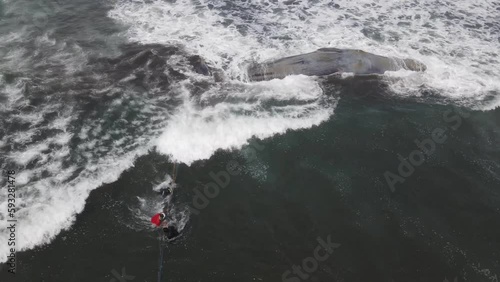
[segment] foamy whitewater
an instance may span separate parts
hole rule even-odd
[[[499,49],[498,4],[486,1],[445,1],[395,2],[359,0],[355,1],[205,1],[201,0],[153,1],[118,0],[112,3],[113,9],[107,13],[108,19],[126,27],[123,35],[130,44],[157,44],[179,48],[187,54],[201,55],[210,67],[224,71],[225,82],[215,82],[213,78],[196,74],[181,55],[172,55],[165,63],[187,77],[164,88],[160,82],[149,88],[148,95],[138,95],[126,84],[140,76],[132,69],[125,78],[107,77],[96,72],[81,76],[92,54],[86,54],[76,41],[64,42],[55,39],[48,23],[47,30],[40,32],[27,27],[0,37],[3,58],[0,62],[0,68],[6,72],[44,68],[47,64],[54,68],[43,76],[15,77],[13,82],[4,77],[0,87],[3,94],[0,113],[7,118],[1,122],[0,149],[2,156],[1,167],[5,170],[15,165],[20,168],[16,175],[17,187],[18,225],[17,250],[27,250],[49,242],[64,229],[70,228],[77,214],[82,211],[89,192],[105,183],[114,182],[123,171],[133,166],[134,159],[154,149],[176,161],[188,164],[211,157],[218,150],[241,149],[251,137],[266,138],[292,130],[305,129],[322,123],[333,116],[338,97],[324,96],[319,78],[298,76],[264,82],[250,83],[246,80],[246,66],[253,61],[262,61],[312,51],[324,47],[355,48],[382,55],[416,58],[429,66],[426,73],[400,72],[388,73],[385,78],[396,95],[422,95],[423,91],[430,90],[456,103],[488,111],[500,106]],[[0,189],[0,262],[4,262],[8,253],[6,239],[6,189]],[[162,204],[149,199],[139,199],[138,218]],[[25,99],[26,88],[33,95],[47,90],[52,96],[31,106]],[[78,97],[77,101],[88,102],[95,107],[86,108],[77,103],[66,103],[68,95]],[[210,87],[197,95],[192,95],[196,83],[206,83]],[[148,58],[161,59],[162,48],[156,48]],[[75,89],[75,83],[83,83],[89,88]],[[114,97],[119,92],[122,96],[109,101],[102,97]],[[32,80],[46,86],[32,87]],[[143,53],[127,59],[133,62]],[[118,68],[120,63],[104,62]]]

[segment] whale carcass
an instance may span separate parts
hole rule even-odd
[[[248,68],[248,76],[251,81],[259,81],[284,78],[289,75],[296,75],[301,74],[311,76],[320,76],[346,72],[358,75],[383,74],[387,71],[395,71],[403,69],[414,71],[426,71],[426,66],[422,63],[413,59],[403,59],[392,57],[386,57],[369,53],[361,50],[329,48],[323,48],[313,52],[284,58],[275,61],[259,64],[254,64]]]

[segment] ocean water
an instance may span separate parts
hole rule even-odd
[[[150,216],[166,206],[172,219],[182,231],[182,236],[164,247],[163,281],[497,281],[500,274],[500,58],[500,1],[352,1],[294,0],[224,1],[166,0],[162,1],[4,0],[0,3],[0,163],[3,173],[0,192],[0,263],[8,260],[7,170],[16,171],[16,228],[17,274],[9,274],[5,264],[0,265],[0,281],[158,281],[159,255],[158,235],[149,222]],[[324,47],[355,48],[378,54],[419,59],[429,67],[425,73],[391,72],[379,77],[318,77],[295,76],[264,82],[248,82],[246,68],[249,64],[315,50]],[[197,74],[188,61],[197,54],[225,79]],[[328,258],[315,264],[311,260],[319,243],[329,239],[337,245]],[[163,199],[157,192],[175,182],[173,198]]]

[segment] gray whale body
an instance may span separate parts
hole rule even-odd
[[[386,57],[369,53],[361,50],[329,48],[323,48],[313,52],[284,58],[275,61],[259,64],[254,64],[248,68],[248,76],[251,81],[258,81],[269,80],[277,78],[283,78],[289,75],[296,75],[301,74],[311,76],[321,76],[345,72],[352,73],[359,75],[382,74],[387,71],[395,71],[403,69],[414,71],[425,71],[426,67],[423,63],[412,59],[403,59],[391,57]]]

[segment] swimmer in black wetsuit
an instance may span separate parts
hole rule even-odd
[[[162,212],[163,213],[158,213],[154,215],[151,219],[151,222],[158,227],[162,228],[166,236],[169,240],[174,238],[180,235],[175,224],[171,223],[169,223],[166,219],[166,214]]]
[[[166,197],[172,194],[172,188],[170,187],[166,188],[164,188],[160,189],[159,193],[164,197]]]
[[[163,228],[163,230],[166,236],[169,240],[174,238],[180,235],[180,234],[177,229],[175,225],[168,225],[168,226]]]

